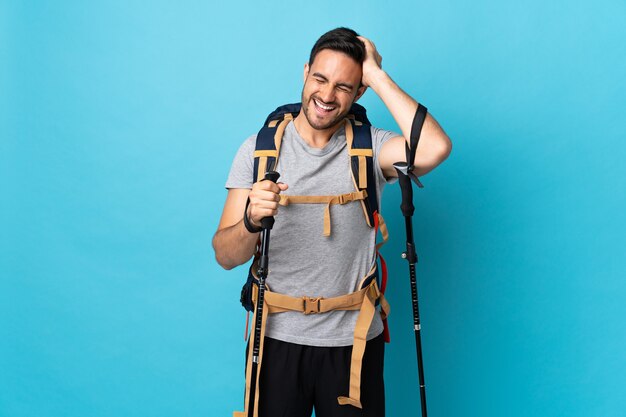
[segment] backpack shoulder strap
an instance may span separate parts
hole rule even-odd
[[[260,130],[257,135],[254,156],[253,183],[265,177],[265,172],[275,170],[278,160],[284,131],[288,123],[296,117],[300,110],[300,103],[283,105],[279,107],[268,116],[263,126]]]
[[[376,212],[378,212],[378,203],[375,176],[374,175],[374,165],[371,130],[371,124],[367,118],[364,107],[354,103],[345,123],[346,137],[348,151],[353,181],[356,189],[360,191],[364,190],[368,193],[366,199],[362,201],[363,208],[367,223],[370,227],[374,227]]]

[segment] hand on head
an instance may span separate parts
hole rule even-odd
[[[378,52],[373,42],[366,38],[362,36],[357,36],[365,45],[366,51],[366,55],[365,59],[363,63],[363,69],[362,84],[367,87],[370,85],[371,78],[374,74],[382,69],[382,56]]]

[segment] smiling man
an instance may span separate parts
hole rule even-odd
[[[257,135],[247,138],[237,153],[226,184],[228,194],[219,226],[213,241],[217,261],[223,268],[230,269],[247,262],[256,252],[261,222],[264,217],[275,216],[270,253],[271,264],[267,284],[274,298],[267,298],[271,310],[266,324],[259,381],[258,417],[309,417],[314,409],[317,417],[362,416],[384,416],[383,354],[383,316],[372,313],[375,300],[386,306],[376,284],[376,227],[380,215],[370,207],[378,206],[383,187],[397,175],[392,163],[405,160],[405,145],[419,103],[400,89],[381,67],[382,58],[371,41],[346,28],[338,28],[323,35],[316,43],[304,68],[304,82],[299,110],[292,118],[281,119],[280,129],[284,129],[278,149],[280,157],[274,169],[281,174],[281,182],[253,181],[259,162]],[[400,127],[402,135],[366,125],[370,149],[351,149],[365,121],[354,121],[354,105],[368,87],[379,96]],[[451,149],[450,140],[432,116],[427,113],[414,161],[416,176],[425,175],[447,158]],[[355,173],[349,159],[354,156],[372,159]],[[361,186],[369,180],[369,193]]]

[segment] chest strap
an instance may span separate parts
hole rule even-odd
[[[281,194],[279,204],[283,206],[287,206],[291,204],[326,204],[324,212],[324,219],[323,236],[330,236],[331,232],[330,209],[330,205],[342,205],[354,201],[363,201],[367,196],[367,190],[362,190],[360,191],[337,195],[316,196],[302,195],[289,195]]]
[[[300,312],[304,314],[315,314],[338,310],[359,310],[354,332],[350,371],[349,391],[348,396],[338,396],[339,405],[351,405],[361,409],[360,392],[362,361],[367,339],[367,335],[376,311],[376,301],[378,300],[381,306],[381,315],[384,321],[390,312],[390,306],[379,289],[376,280],[372,279],[367,286],[358,291],[341,296],[328,298],[318,297],[294,297],[273,292],[266,288],[265,294],[260,339],[260,349],[256,388],[254,417],[258,417],[259,378],[261,371],[266,323],[266,317],[270,314],[291,311]],[[252,362],[252,349],[249,349],[247,361],[246,382],[246,398],[249,398]],[[255,304],[258,296],[258,288],[255,284],[252,288],[252,298]],[[246,409],[243,413],[239,412],[233,413],[233,417],[244,417],[248,415]],[[374,267],[367,276],[369,277],[374,273]],[[252,322],[256,322],[256,311]]]

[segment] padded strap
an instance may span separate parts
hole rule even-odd
[[[267,171],[275,171],[278,164],[278,159],[280,156],[280,148],[287,125],[293,120],[293,115],[290,113],[281,114],[282,119],[275,119],[271,121],[258,132],[256,143],[256,148],[254,152],[254,164],[255,168],[253,182],[259,181],[264,178]]]
[[[293,118],[292,113],[286,113],[276,128],[273,138],[274,142],[273,145],[273,149],[256,149],[254,152],[254,156],[255,160],[258,159],[257,168],[255,179],[260,180],[264,178],[267,171],[275,170],[278,164],[282,139],[286,126]],[[268,124],[267,129],[273,129],[276,125],[277,119]]]
[[[368,196],[361,204],[368,227],[374,227],[374,214],[378,209],[377,191],[374,173],[374,164],[371,133],[370,126],[348,117],[344,122],[346,141],[350,162],[350,167],[353,184],[356,190],[367,190]]]

